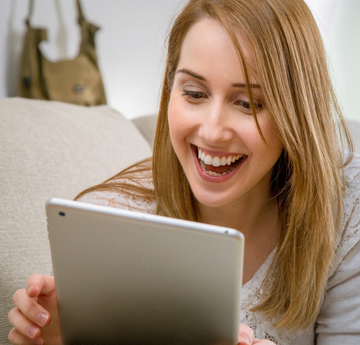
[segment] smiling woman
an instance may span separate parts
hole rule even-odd
[[[235,228],[244,233],[246,239],[241,322],[239,344],[317,345],[354,344],[360,342],[360,332],[356,325],[360,316],[359,272],[360,248],[360,157],[354,154],[351,139],[331,85],[321,38],[313,17],[303,0],[189,0],[174,22],[169,36],[168,51],[153,152],[153,157],[132,166],[106,181],[81,193],[77,200]],[[15,327],[10,336],[14,341],[23,337],[35,311],[27,313],[25,307],[36,294],[23,291],[9,317]],[[41,277],[46,283],[46,293],[55,293],[51,277]],[[40,294],[43,287],[35,278],[31,278],[27,285],[36,286]],[[39,304],[33,307],[45,312]]]

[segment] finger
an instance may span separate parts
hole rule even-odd
[[[240,325],[239,336],[239,340],[238,345],[242,345],[253,344],[254,338],[254,333],[252,329],[248,326],[244,324],[242,324]]]
[[[50,321],[50,316],[49,312],[37,303],[35,299],[29,297],[28,293],[23,289],[19,289],[21,290],[16,291],[13,297],[14,303],[15,305],[23,315],[24,318],[29,320],[41,327],[48,325]]]
[[[10,332],[8,336],[9,341],[14,344],[19,345],[41,345],[45,344],[45,343],[44,339],[40,337],[36,339],[31,339],[18,332],[18,330],[14,328],[10,331]]]
[[[33,298],[37,297],[41,294],[46,295],[54,292],[55,289],[54,278],[50,276],[47,276],[39,274],[33,274],[31,275],[30,275],[27,281],[27,286],[26,290],[29,296],[29,297]]]
[[[253,344],[262,345],[275,345],[275,343],[273,343],[273,342],[269,340],[259,339],[254,339],[254,340]]]
[[[29,338],[34,339],[35,339],[40,336],[41,332],[41,328],[35,324],[25,317],[24,316],[18,308],[15,308],[10,311],[8,315],[8,319],[11,325],[13,325],[19,333]]]

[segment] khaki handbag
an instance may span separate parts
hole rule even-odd
[[[79,52],[77,57],[73,59],[66,59],[54,62],[50,61],[43,55],[39,46],[40,42],[47,40],[47,33],[46,29],[32,27],[30,23],[34,1],[30,0],[29,14],[26,23],[27,27],[21,60],[18,88],[18,95],[21,97],[60,101],[89,106],[106,104],[106,98],[101,75],[98,64],[95,46],[95,35],[99,28],[85,20],[81,7],[80,0],[77,0],[78,20],[81,31],[82,38]]]

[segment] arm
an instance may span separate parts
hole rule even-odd
[[[360,257],[360,240],[344,258],[332,279],[332,285],[325,295],[323,305],[317,321],[318,324],[315,330],[318,345],[359,344],[360,342]]]

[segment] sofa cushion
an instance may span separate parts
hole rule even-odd
[[[349,124],[350,131],[351,131],[354,142],[355,148],[355,152],[360,153],[360,123],[355,121],[350,121]]]
[[[157,116],[152,114],[153,115],[146,115],[138,117],[137,117],[132,120],[136,126],[142,134],[152,147],[153,147],[154,140],[156,128]]]
[[[45,201],[51,197],[58,197],[72,199],[81,191],[110,177],[129,165],[151,155],[151,148],[132,121],[127,120],[119,113],[106,106],[99,106],[90,108],[57,102],[33,100],[17,98],[0,99],[0,145],[1,149],[0,172],[0,299],[0,344],[8,344],[7,335],[10,329],[6,314],[12,307],[12,295],[16,289],[24,287],[29,274],[37,272],[48,274],[52,272],[45,217]]]

